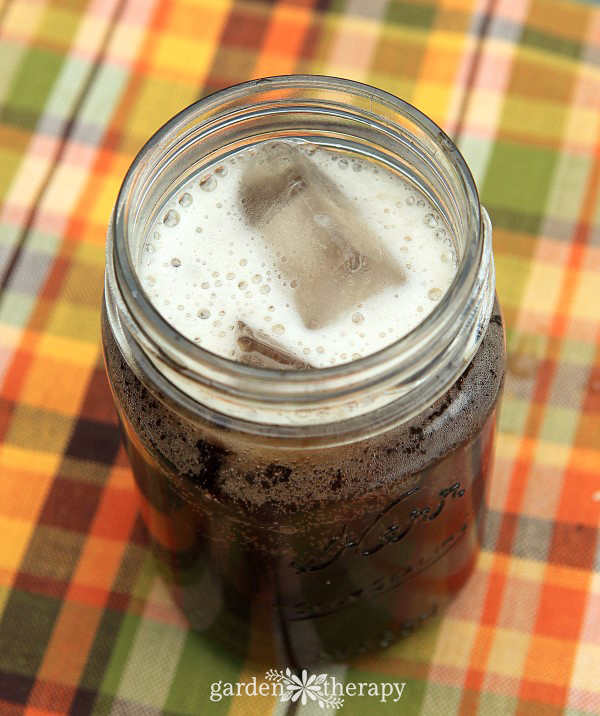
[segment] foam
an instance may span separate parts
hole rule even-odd
[[[267,345],[270,357],[279,349],[288,357],[287,367],[328,367],[369,355],[401,338],[421,322],[440,300],[456,274],[457,262],[449,230],[435,209],[416,188],[382,165],[344,153],[301,143],[301,150],[345,197],[357,213],[356,220],[365,223],[381,241],[381,252],[395,262],[404,280],[383,286],[348,306],[332,319],[316,329],[306,325],[296,303],[302,276],[297,279],[282,269],[281,258],[259,227],[249,221],[240,200],[240,185],[249,162],[260,162],[269,145],[240,152],[223,164],[197,175],[162,205],[142,247],[138,270],[143,285],[150,299],[168,322],[186,337],[212,352],[236,361],[261,363],[260,354],[248,353],[247,342],[238,343],[240,325],[258,339],[256,345]]]

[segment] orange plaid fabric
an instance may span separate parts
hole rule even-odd
[[[507,322],[508,371],[484,549],[470,585],[437,622],[384,651],[335,668],[336,679],[347,682],[407,682],[399,704],[359,696],[345,699],[345,714],[600,715],[600,572],[600,9],[592,4],[547,0],[197,0],[3,0],[0,13],[0,715],[218,715],[312,714],[311,705],[286,707],[271,697],[230,696],[211,702],[210,684],[265,679],[261,669],[209,650],[200,636],[189,631],[153,568],[100,359],[99,318],[103,284],[105,228],[122,178],[139,147],[166,119],[205,93],[252,77],[295,72],[333,74],[369,82],[414,103],[455,137],[473,170],[493,221],[498,290]]]

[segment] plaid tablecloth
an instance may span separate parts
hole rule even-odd
[[[390,649],[335,669],[335,678],[349,682],[406,682],[402,697],[396,704],[365,696],[345,699],[344,714],[509,715],[600,714],[600,195],[600,9],[591,4],[533,0],[101,0],[3,0],[0,17],[0,715],[251,716],[324,713],[314,705],[282,704],[272,697],[235,696],[212,702],[210,683],[264,681],[264,670],[212,651],[186,626],[153,568],[100,357],[99,330],[106,225],[122,177],[141,144],[170,116],[205,93],[251,77],[298,72],[335,74],[373,83],[414,103],[454,136],[468,159],[493,220],[498,289],[507,322],[509,365],[484,549],[469,587],[438,621]]]

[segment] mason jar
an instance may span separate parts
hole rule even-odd
[[[444,607],[466,583],[475,566],[481,539],[486,487],[492,470],[496,414],[505,372],[503,325],[495,291],[490,222],[464,159],[446,134],[413,106],[378,89],[352,81],[320,76],[288,76],[253,81],[220,91],[193,104],[164,125],[144,146],[125,177],[109,226],[102,329],[105,362],[156,563],[191,626],[217,644],[262,661],[299,666],[325,660],[345,660],[363,652],[385,646],[412,632]],[[246,365],[212,353],[175,330],[151,302],[136,271],[141,249],[157,207],[189,178],[247,148],[280,138],[295,138],[317,146],[342,147],[360,157],[388,166],[421,191],[445,219],[458,260],[456,276],[439,303],[413,330],[387,347],[357,360],[322,369],[280,370]]]

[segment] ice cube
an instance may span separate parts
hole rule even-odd
[[[318,329],[336,320],[344,310],[350,311],[360,301],[390,285],[398,286],[405,282],[404,272],[386,250],[381,240],[363,220],[350,201],[303,151],[294,142],[274,141],[266,144],[246,164],[240,185],[240,201],[248,221],[259,229],[273,254],[279,271],[287,277],[294,290],[294,298],[303,323],[310,329]]]
[[[239,348],[244,354],[240,361],[257,367],[288,370],[292,369],[301,370],[312,368],[313,366],[289,353],[261,331],[253,329],[240,319],[237,323],[237,343]]]

